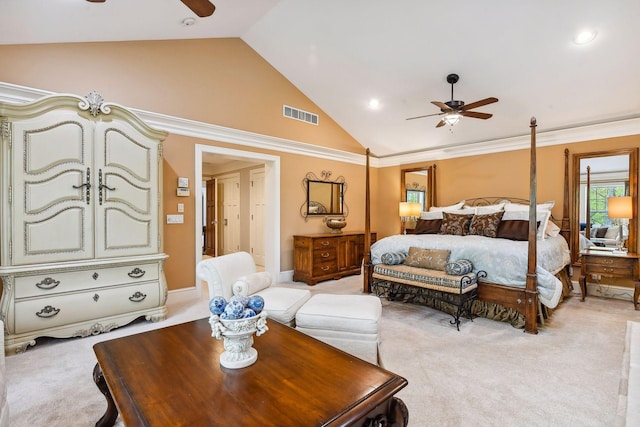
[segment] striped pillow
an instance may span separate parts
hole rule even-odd
[[[382,263],[386,265],[396,265],[404,263],[404,262],[406,258],[406,253],[398,252],[394,252],[390,253],[386,253],[382,254],[381,259]]]
[[[454,261],[447,264],[445,268],[445,272],[449,275],[453,275],[460,276],[471,273],[473,270],[473,266],[470,260],[462,259],[460,260]]]

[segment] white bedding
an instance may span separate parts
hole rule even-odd
[[[381,264],[381,256],[388,252],[407,252],[410,246],[425,248],[442,249],[447,249],[451,251],[450,260],[469,259],[473,264],[475,271],[483,270],[487,272],[487,282],[525,288],[526,283],[528,242],[478,236],[465,236],[430,234],[419,235],[397,235],[386,237],[374,243],[371,248],[372,264]],[[537,267],[538,295],[541,303],[550,308],[556,307],[562,294],[562,283],[554,275],[571,262],[568,244],[562,236],[557,236],[537,240]]]

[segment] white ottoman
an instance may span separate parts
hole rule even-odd
[[[350,295],[316,294],[309,299],[296,313],[296,329],[319,340],[371,363],[378,365],[378,350],[380,325],[382,310],[382,306],[379,298],[371,295]]]

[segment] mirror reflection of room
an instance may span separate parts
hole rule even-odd
[[[343,184],[323,181],[316,181],[308,180],[308,215],[339,215],[343,214]]]
[[[624,155],[585,158],[580,160],[580,188],[579,192],[581,202],[579,206],[580,250],[588,248],[599,248],[603,250],[621,250],[629,234],[629,221],[631,217],[630,206],[631,206],[629,172],[629,155]],[[623,207],[629,204],[629,210]]]

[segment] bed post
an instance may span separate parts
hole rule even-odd
[[[530,123],[531,133],[530,176],[530,196],[529,219],[528,248],[528,268],[526,277],[525,300],[525,332],[537,334],[537,315],[538,303],[536,266],[537,268],[537,198],[536,194],[537,190],[536,163],[536,118],[532,117]]]
[[[564,187],[563,210],[563,215],[562,220],[560,225],[561,229],[561,234],[565,239],[570,247],[572,243],[571,240],[571,226],[569,216],[569,150],[565,148],[564,153]]]
[[[364,270],[363,293],[371,293],[371,277],[373,272],[371,262],[371,248],[370,250],[371,242],[370,219],[370,178],[369,161],[370,151],[367,147],[366,152],[365,179],[365,218],[364,255],[363,260]]]
[[[432,183],[432,198],[431,202],[432,202],[431,206],[439,206],[437,205],[436,176],[436,164],[434,164],[432,170],[432,176],[433,174]]]

